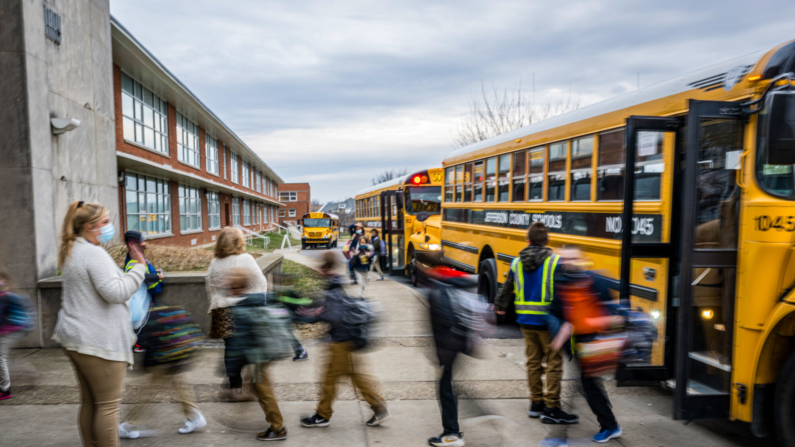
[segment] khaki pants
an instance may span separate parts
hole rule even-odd
[[[277,402],[268,373],[269,363],[262,363],[253,367],[258,368],[258,374],[254,375],[253,390],[258,399],[260,406],[265,414],[266,420],[271,426],[274,431],[280,431],[284,426],[284,421]]]
[[[526,351],[528,384],[531,394],[530,398],[533,403],[544,404],[548,407],[560,408],[560,397],[562,374],[562,358],[561,353],[551,351],[550,346],[549,332],[546,328],[539,330],[523,326],[521,330],[524,338]],[[546,394],[544,388],[542,381],[542,374],[546,374]],[[545,357],[546,368],[541,365]]]
[[[80,398],[81,402],[78,423],[80,433],[84,447],[117,447],[119,443],[118,429],[119,409],[127,363],[108,360],[93,356],[65,350],[74,368],[80,391]]]
[[[174,389],[177,394],[182,406],[183,413],[186,419],[195,419],[194,415],[199,412],[191,386],[183,381],[179,372],[163,367],[156,367],[151,369],[152,373],[149,383],[145,391],[143,400],[134,406],[127,415],[123,418],[123,422],[127,422],[133,425],[141,422],[142,411],[147,404],[153,402],[158,393],[168,384]]]
[[[371,266],[369,272],[372,272],[375,268],[378,272],[381,278],[384,276],[380,265],[381,257],[380,255],[376,255],[372,258],[371,262]]]
[[[332,404],[335,398],[337,382],[340,377],[346,375],[351,376],[354,384],[374,411],[378,412],[386,409],[386,403],[378,391],[378,382],[376,378],[363,372],[360,359],[357,359],[358,355],[351,351],[350,342],[334,342],[329,345],[328,353],[329,357],[323,386],[321,399],[316,410],[317,414],[326,419],[330,419],[333,413]]]

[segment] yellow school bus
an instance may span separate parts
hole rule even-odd
[[[338,246],[339,234],[339,220],[338,216],[334,214],[318,213],[308,213],[303,216],[301,220],[302,230],[302,237],[301,241],[302,249],[312,248],[320,246],[324,246],[328,249]]]
[[[673,390],[675,419],[724,418],[749,422],[754,433],[761,436],[776,430],[785,445],[795,445],[795,172],[795,139],[795,41],[702,70],[512,131],[449,153],[444,160],[445,176],[442,227],[443,262],[479,276],[480,291],[492,301],[514,258],[525,247],[526,230],[532,222],[544,222],[549,229],[552,249],[574,244],[587,253],[598,273],[614,282],[619,300],[652,317],[657,333],[649,357],[639,363],[622,365],[616,375],[620,383],[648,380],[659,381]]]
[[[417,261],[433,266],[440,261],[441,255],[440,231],[441,211],[441,192],[443,173],[441,167],[417,172],[391,180],[361,191],[356,196],[356,218],[368,228],[379,228],[382,240],[387,243],[388,251],[387,262],[391,273],[404,273],[410,276],[413,284],[417,285]]]

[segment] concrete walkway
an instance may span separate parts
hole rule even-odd
[[[373,414],[347,379],[340,384],[332,425],[324,429],[304,429],[298,423],[299,416],[314,412],[324,363],[324,342],[310,341],[305,344],[310,360],[303,362],[282,361],[271,367],[271,376],[288,428],[290,445],[365,446],[377,447],[427,445],[427,438],[441,433],[441,423],[435,390],[437,374],[425,298],[413,289],[390,280],[369,282],[365,296],[382,307],[383,317],[377,344],[363,356],[372,373],[379,378],[393,418],[380,427],[365,427],[364,422]],[[577,392],[576,370],[566,367],[563,397],[566,409],[581,415],[581,423],[567,427],[545,425],[526,417],[528,404],[522,340],[489,340],[477,358],[464,358],[456,375],[462,429],[468,446],[519,445],[524,446],[593,445],[590,439],[598,427],[583,398]],[[80,445],[76,426],[78,391],[71,367],[60,350],[14,350],[10,359],[15,398],[0,403],[0,437],[2,445],[17,446]],[[222,349],[202,349],[194,368],[185,374],[185,380],[192,385],[210,425],[193,435],[178,435],[175,430],[182,425],[181,412],[174,393],[164,389],[149,406],[146,423],[162,431],[159,437],[123,441],[122,445],[167,445],[171,446],[222,445],[259,445],[252,434],[267,427],[257,403],[226,403],[219,397],[223,382]],[[624,436],[608,445],[641,446],[751,446],[760,444],[738,425],[727,422],[695,422],[688,425],[671,420],[672,397],[655,388],[616,388],[607,383],[618,419],[624,427]],[[122,409],[123,415],[139,398],[148,377],[137,367],[127,374]],[[319,259],[284,250],[287,259],[317,268]],[[359,292],[353,285],[346,286],[351,294]]]

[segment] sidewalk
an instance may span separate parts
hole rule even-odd
[[[287,443],[292,445],[357,446],[384,447],[427,444],[427,438],[441,433],[441,423],[436,396],[436,370],[425,297],[411,288],[390,280],[369,282],[365,296],[382,305],[384,318],[379,343],[364,356],[372,373],[378,377],[392,417],[383,427],[365,427],[364,422],[373,414],[347,379],[340,383],[332,425],[325,429],[306,429],[299,426],[298,416],[314,412],[324,363],[323,342],[307,341],[308,362],[281,361],[270,370],[289,432]],[[522,340],[490,340],[478,359],[464,358],[456,378],[462,424],[468,446],[517,445],[528,446],[593,445],[590,438],[597,430],[597,423],[576,388],[576,371],[566,368],[563,397],[565,408],[580,415],[580,424],[567,427],[552,426],[527,418],[528,398]],[[60,350],[14,350],[11,357],[12,380],[15,398],[0,403],[0,437],[5,445],[21,446],[80,445],[76,426],[78,391],[70,364]],[[258,403],[222,403],[219,389],[223,382],[222,349],[203,348],[194,368],[184,376],[193,387],[210,425],[193,435],[177,435],[176,430],[183,423],[175,395],[168,389],[161,392],[149,408],[149,425],[162,431],[161,437],[122,441],[129,446],[259,445],[253,434],[267,427]],[[736,425],[725,422],[685,424],[671,420],[672,398],[656,388],[616,388],[607,383],[618,419],[624,427],[624,436],[608,445],[645,446],[691,445],[708,446],[752,446],[761,442],[739,431]],[[146,377],[137,365],[126,377],[122,415],[137,401]],[[287,259],[315,268],[320,261],[315,258],[284,250]],[[37,371],[37,388],[29,387]],[[351,284],[349,293],[359,293]],[[43,424],[34,427],[31,420]]]

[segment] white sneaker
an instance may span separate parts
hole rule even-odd
[[[191,433],[197,429],[203,428],[207,425],[207,421],[201,413],[195,410],[194,411],[194,417],[191,419],[187,419],[184,426],[177,431],[181,434],[187,434]]]
[[[125,439],[136,439],[140,437],[140,432],[137,430],[130,424],[126,422],[122,422],[124,423],[119,424],[118,430],[120,438]]]

